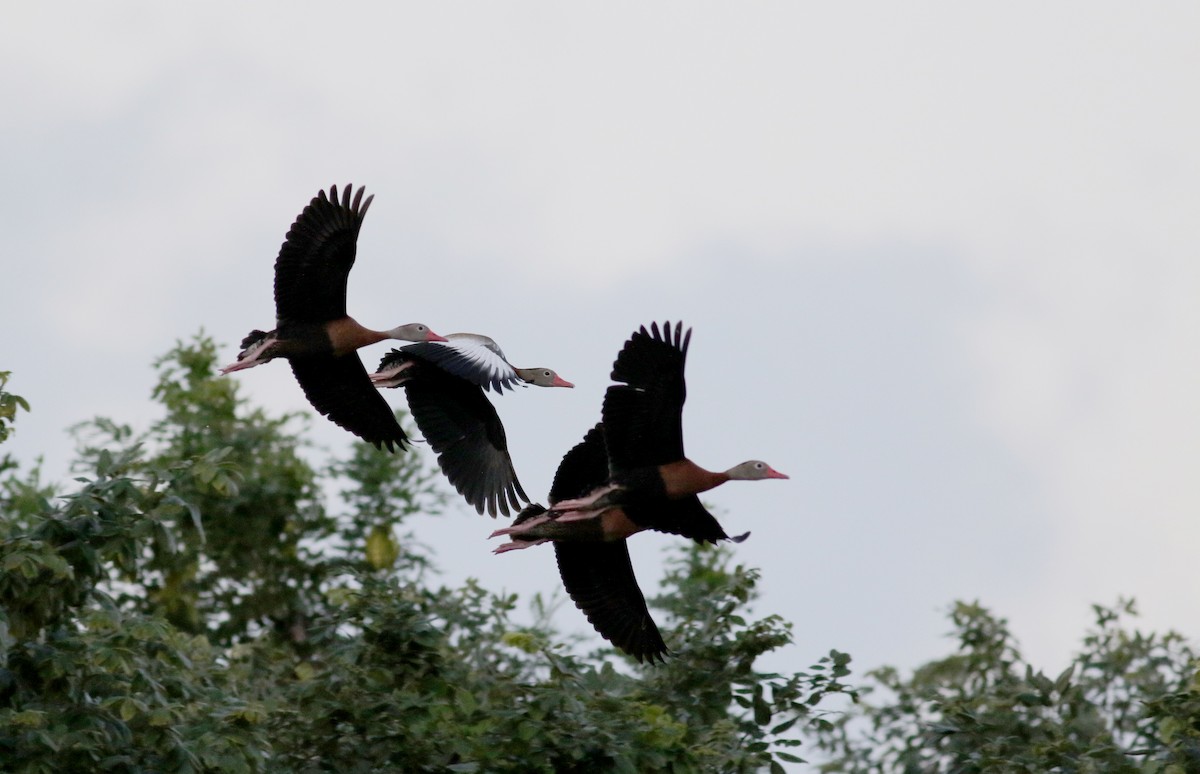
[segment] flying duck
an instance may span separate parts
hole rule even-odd
[[[422,324],[413,323],[382,331],[365,328],[346,313],[347,278],[355,260],[357,236],[373,196],[363,199],[364,189],[360,186],[352,197],[352,186],[347,184],[339,201],[337,186],[332,186],[327,196],[323,190],[305,207],[288,231],[275,264],[276,329],[266,332],[256,329],[244,338],[237,360],[220,371],[224,374],[257,366],[276,358],[286,358],[312,407],[338,425],[380,448],[404,450],[407,438],[386,401],[376,392],[356,350],[388,338],[416,342],[436,342],[444,339]]]
[[[683,535],[699,542],[744,541],[749,533],[730,538],[694,495],[684,499],[610,507],[594,518],[567,522],[545,517],[548,509],[538,504],[529,505],[519,514],[512,527],[496,531],[492,536],[509,535],[512,540],[494,550],[497,554],[552,541],[561,580],[569,596],[601,636],[640,662],[662,661],[669,652],[659,630],[651,616],[633,570],[626,539],[647,528]],[[558,468],[548,497],[551,507],[570,496],[591,491],[608,478],[608,455],[603,424],[597,424],[565,455]]]
[[[649,332],[643,326],[628,340],[615,361],[611,378],[620,383],[607,388],[601,421],[562,459],[549,495],[549,509],[535,504],[524,509],[511,527],[494,532],[492,536],[507,535],[511,541],[495,549],[500,553],[553,541],[563,587],[601,635],[638,660],[662,660],[667,649],[648,611],[633,573],[625,540],[645,528],[680,535],[700,542],[743,541],[749,533],[730,538],[696,495],[730,480],[787,479],[764,462],[748,461],[721,473],[708,472],[685,458],[682,446],[681,412],[686,395],[683,371],[690,334],[666,324],[661,332],[655,322]]]
[[[555,503],[545,517],[569,521],[589,518],[611,506],[687,499],[731,480],[785,479],[789,478],[761,460],[750,460],[720,472],[706,470],[685,457],[682,434],[682,411],[686,396],[684,367],[692,329],[683,332],[681,323],[660,327],[653,322],[649,331],[643,325],[624,345],[614,363],[611,378],[618,383],[607,388],[602,409],[602,419],[608,452],[609,474],[606,480],[587,493]]]
[[[449,334],[444,342],[415,343],[393,350],[383,357],[376,372],[369,378],[379,388],[404,386],[411,415],[438,456],[439,466],[456,490],[480,513],[508,515],[529,500],[519,482],[507,446],[505,430],[493,405],[484,394],[485,389],[511,389],[514,384],[569,388],[574,386],[547,368],[513,368],[493,339],[473,333]]]

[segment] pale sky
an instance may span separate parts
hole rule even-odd
[[[515,364],[555,367],[577,390],[528,390],[496,400],[525,490],[543,500],[559,459],[597,418],[612,359],[631,330],[653,320],[682,319],[693,327],[684,436],[691,459],[714,470],[759,457],[792,476],[790,482],[732,483],[706,496],[729,531],[753,531],[735,555],[763,573],[757,614],[778,613],[795,624],[796,643],[766,664],[802,669],[833,647],[852,653],[858,670],[887,663],[908,667],[948,652],[946,609],[956,599],[979,600],[1009,620],[1028,654],[1049,672],[1063,667],[1090,621],[1090,605],[1135,595],[1149,627],[1200,635],[1195,546],[1200,543],[1200,8],[1190,3],[571,3],[209,3],[187,7],[149,3],[17,4],[0,27],[0,218],[5,234],[0,366],[33,407],[4,449],[62,479],[72,450],[66,427],[99,414],[144,427],[153,419],[151,360],[203,327],[231,359],[248,329],[272,326],[272,264],[288,225],[318,189],[353,181],[375,194],[350,282],[350,312],[371,328],[421,321],[441,332],[473,331],[497,338]],[[418,524],[453,584],[471,574],[494,591],[558,590],[550,549],[492,557],[486,536],[498,524],[457,504],[451,517]],[[236,374],[250,398],[279,412],[308,408],[284,363]],[[634,563],[646,595],[656,594],[665,537],[634,538]],[[352,438],[316,416],[311,437],[341,453]],[[588,630],[582,615],[568,608],[558,615],[563,628]],[[372,367],[387,348],[363,352]]]

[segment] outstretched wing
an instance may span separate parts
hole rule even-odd
[[[486,389],[502,392],[504,388],[512,389],[520,380],[512,366],[507,362],[495,342],[485,338],[469,335],[451,334],[446,342],[419,342],[407,345],[403,349],[436,365],[447,372]]]
[[[636,581],[625,540],[610,542],[555,542],[554,546],[559,570],[564,586],[577,607],[584,613],[597,632],[614,645],[639,661],[664,661],[667,649],[658,628],[650,615],[643,595]]]
[[[549,494],[550,504],[583,496],[605,483],[608,477],[608,461],[603,426],[599,422],[587,432],[583,440],[565,454],[557,469]]]
[[[681,416],[686,396],[684,369],[691,328],[684,333],[681,322],[672,327],[668,321],[660,332],[657,322],[648,330],[643,326],[627,341],[614,362],[611,378],[620,383],[609,387],[604,398],[602,414],[611,465],[614,471],[664,464],[684,458]]]
[[[667,650],[660,633],[649,612],[633,571],[625,540],[610,542],[554,542],[560,576],[568,595],[603,637],[638,660],[662,660]],[[609,476],[604,427],[598,423],[587,432],[583,440],[565,454],[556,472],[549,497],[551,503],[584,495],[605,482]]]
[[[451,484],[480,513],[508,515],[528,499],[518,480],[507,446],[505,430],[495,410],[480,387],[425,363],[418,362],[411,377],[404,384],[410,410],[419,428],[438,456],[439,465]]]
[[[386,401],[372,384],[363,364],[355,352],[339,357],[328,355],[288,359],[294,374],[309,401],[317,411],[345,429],[380,448],[386,445],[390,451],[403,450],[408,439]]]
[[[325,322],[346,316],[347,279],[356,257],[356,242],[362,222],[373,196],[363,199],[364,190],[361,186],[351,199],[352,186],[347,184],[339,201],[336,186],[332,186],[328,195],[322,190],[299,215],[287,234],[275,264],[275,293],[276,313],[279,322]]]
[[[651,505],[635,504],[626,506],[625,510],[630,519],[639,525],[662,532],[681,536],[700,542],[715,543],[722,540],[743,541],[750,533],[732,537],[727,534],[716,519],[703,505],[697,496],[693,495],[677,500],[664,500]]]

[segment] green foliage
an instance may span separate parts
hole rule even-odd
[[[754,671],[757,657],[790,642],[790,626],[776,617],[754,620],[744,617],[756,594],[757,572],[733,565],[726,549],[677,548],[659,605],[666,613],[667,637],[680,651],[663,667],[640,666],[606,648],[586,655],[575,652],[548,626],[549,610],[537,597],[533,625],[515,624],[516,597],[495,595],[472,581],[460,588],[436,587],[431,553],[416,540],[414,522],[438,515],[445,500],[441,480],[419,454],[389,455],[359,443],[347,459],[314,467],[300,416],[269,417],[237,396],[237,380],[215,377],[216,346],[202,335],[160,358],[154,397],[164,415],[143,433],[102,417],[77,427],[76,487],[64,496],[12,463],[0,470],[0,769],[17,772],[616,771],[778,771],[796,756],[799,732],[831,724],[820,706],[829,695],[846,694],[847,656],[834,652],[807,671],[787,676]]]
[[[154,397],[164,415],[142,434],[103,417],[79,426],[75,487],[65,494],[7,457],[0,461],[0,768],[5,771],[350,772],[401,771],[513,772],[785,771],[809,739],[827,772],[1130,772],[1172,774],[1200,771],[1200,681],[1192,648],[1178,634],[1146,635],[1128,627],[1133,603],[1095,609],[1096,624],[1069,668],[1047,676],[1024,661],[1005,623],[976,604],[958,604],[951,613],[959,648],[905,677],[887,667],[871,673],[867,690],[848,686],[849,656],[834,650],[803,672],[776,674],[755,670],[758,658],[791,642],[791,625],[775,616],[749,618],[759,579],[757,571],[737,565],[729,548],[680,546],[671,551],[662,593],[653,600],[675,653],[662,666],[639,665],[606,647],[581,655],[549,626],[550,608],[536,596],[533,624],[515,624],[516,597],[495,595],[472,581],[457,589],[435,586],[434,556],[415,538],[420,520],[437,516],[445,501],[441,480],[419,454],[389,455],[359,443],[347,458],[314,466],[299,416],[272,417],[238,397],[237,380],[215,377],[216,346],[202,335],[160,358]],[[9,375],[0,371],[0,441],[24,401],[3,391]]]
[[[1095,606],[1096,626],[1084,638],[1082,651],[1066,669],[1049,677],[1023,660],[1005,622],[976,604],[956,604],[951,614],[959,644],[957,653],[919,668],[907,681],[889,667],[869,674],[887,700],[876,706],[864,700],[859,713],[847,714],[820,732],[819,746],[832,758],[821,770],[832,772],[1135,772],[1175,774],[1200,770],[1200,691],[1195,654],[1178,634],[1146,635],[1126,627],[1125,619],[1136,614],[1132,601],[1110,608]]]
[[[4,389],[11,375],[10,371],[0,371],[0,443],[5,442],[12,430],[12,426],[15,422],[17,409],[21,408],[28,412],[29,408],[28,402],[20,396],[8,393]]]
[[[25,399],[17,395],[9,393],[4,389],[11,375],[10,371],[0,371],[0,445],[13,433],[13,426],[16,420],[17,410],[19,408],[29,411],[29,405]],[[7,454],[0,457],[0,475],[16,467],[16,463]]]
[[[356,571],[406,572],[418,577],[431,566],[430,558],[412,530],[399,531],[407,518],[423,514],[438,514],[444,507],[448,497],[441,488],[441,480],[432,468],[422,467],[416,454],[383,454],[368,444],[356,444],[348,461],[334,461],[327,469],[328,476],[343,483],[338,497],[349,510],[337,516],[336,539],[325,547],[329,555],[338,557]],[[364,534],[367,538],[365,553],[362,546]]]
[[[710,661],[762,647],[758,626],[718,622],[723,608],[752,596],[748,573],[729,575],[706,604],[701,595],[675,588],[708,620],[704,624],[720,641],[700,651],[685,650],[669,662],[669,674],[648,666],[620,669],[602,659],[576,656],[542,629],[518,629],[508,618],[516,599],[495,597],[472,583],[460,589],[430,590],[392,579],[365,577],[360,588],[338,595],[341,603],[313,628],[314,657],[297,665],[291,660],[273,662],[250,650],[237,666],[248,674],[276,673],[266,684],[263,702],[272,706],[270,734],[280,755],[275,764],[287,771],[320,771],[332,761],[346,761],[344,770],[536,772],[595,771],[756,771],[776,760],[800,760],[787,749],[799,742],[783,735],[799,720],[813,718],[814,705],[827,695],[845,690],[820,664],[816,676],[759,675],[751,671],[749,658],[732,667],[710,668]],[[693,548],[681,551],[679,561],[706,575],[723,575],[728,568],[729,552]],[[730,706],[735,690],[757,698],[762,707],[743,711]],[[686,684],[673,687],[671,679],[685,677]]]
[[[247,717],[248,706],[233,693],[218,657],[203,638],[190,638],[161,619],[124,615],[114,606],[82,611],[69,626],[48,627],[43,636],[5,642],[5,668],[0,669],[0,757],[7,771],[38,772],[89,771],[250,771],[259,769],[267,745],[260,718]]]
[[[0,757],[6,771],[246,771],[257,768],[264,746],[260,732],[234,715],[242,706],[206,640],[189,637],[160,618],[122,610],[112,591],[135,582],[148,545],[174,546],[170,525],[180,507],[169,493],[192,475],[191,465],[154,471],[144,464],[140,445],[115,451],[101,450],[92,455],[78,490],[53,505],[34,479],[21,480],[10,474],[4,482],[0,511],[6,524],[0,546]]]
[[[130,576],[140,578],[145,593],[123,596],[122,603],[141,612],[160,614],[185,631],[205,634],[225,645],[271,628],[286,637],[300,631],[326,569],[305,550],[307,541],[319,541],[334,533],[335,523],[322,506],[317,473],[301,456],[302,443],[287,431],[298,419],[293,416],[270,418],[260,409],[247,409],[236,394],[237,382],[213,377],[218,358],[213,341],[200,336],[189,345],[180,344],[156,363],[160,377],[153,394],[166,413],[148,432],[135,438],[129,428],[101,418],[77,427],[83,461],[93,464],[112,449],[146,449],[132,460],[130,474],[154,479],[163,471],[174,471],[164,497],[175,508],[163,518],[170,540],[155,541],[136,560]]]
[[[757,672],[752,667],[759,656],[792,642],[791,625],[774,615],[754,622],[743,617],[750,603],[757,597],[758,570],[730,566],[732,553],[729,548],[694,548],[672,554],[665,582],[667,591],[652,603],[667,612],[676,632],[670,640],[676,647],[675,656],[659,667],[646,667],[637,692],[654,706],[669,710],[671,717],[688,719],[680,744],[705,753],[704,768],[753,772],[777,760],[798,761],[798,757],[786,748],[799,746],[799,739],[787,735],[792,728],[817,728],[829,722],[815,709],[827,696],[843,693],[856,700],[856,692],[840,680],[848,675],[850,656],[833,650],[806,673],[783,675]]]

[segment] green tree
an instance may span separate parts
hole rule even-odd
[[[222,656],[201,637],[191,637],[159,617],[122,608],[112,590],[132,584],[145,546],[173,543],[168,527],[180,507],[167,492],[196,474],[193,465],[162,471],[143,470],[136,447],[116,453],[97,452],[78,489],[55,504],[11,470],[3,483],[0,512],[6,525],[0,547],[0,759],[5,771],[42,772],[83,771],[246,771],[258,768],[267,743],[220,662]]]
[[[1129,772],[1177,774],[1200,771],[1200,684],[1195,653],[1179,634],[1147,635],[1129,627],[1128,620],[1137,613],[1131,600],[1110,608],[1095,605],[1095,627],[1085,635],[1080,652],[1066,669],[1048,677],[1023,659],[1005,621],[976,604],[956,603],[950,615],[959,644],[956,653],[920,667],[906,680],[892,667],[869,672],[870,685],[858,712],[847,713],[819,731],[819,745],[830,757],[821,770],[829,772]],[[884,697],[880,704],[869,701],[872,692]]]
[[[26,400],[20,396],[8,393],[4,389],[11,375],[9,371],[0,371],[0,444],[8,438],[16,418],[17,409],[20,408],[29,411],[29,406]]]
[[[790,626],[776,617],[745,618],[756,595],[757,572],[734,565],[729,550],[683,546],[671,552],[672,569],[656,602],[680,652],[663,667],[640,666],[606,648],[582,655],[549,626],[549,607],[535,598],[536,623],[518,626],[511,617],[520,600],[492,593],[472,581],[457,589],[438,584],[430,553],[413,539],[411,521],[438,516],[444,500],[440,480],[418,454],[388,455],[358,444],[348,459],[312,465],[301,416],[273,417],[239,398],[236,380],[215,378],[216,346],[201,335],[158,360],[160,419],[142,433],[107,418],[78,426],[77,486],[64,495],[10,461],[0,482],[0,769],[23,772],[260,771],[778,771],[796,756],[802,730],[830,723],[821,707],[827,696],[847,693],[848,657],[834,651],[805,672],[782,676],[755,671],[757,657],[790,642]]]

